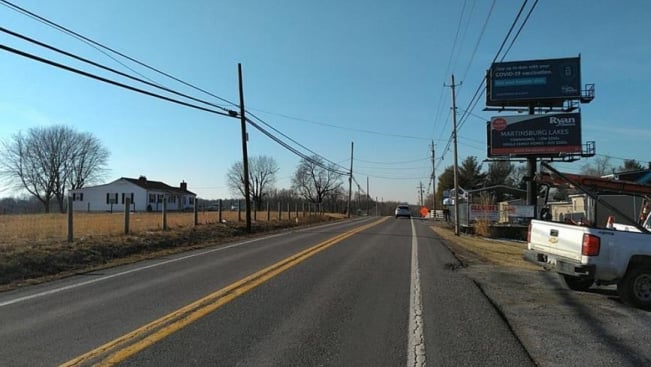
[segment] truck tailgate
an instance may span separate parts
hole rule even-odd
[[[574,260],[578,262],[582,261],[582,250],[583,236],[587,229],[586,227],[538,220],[532,220],[529,242],[528,246],[529,250],[539,251],[543,253]]]

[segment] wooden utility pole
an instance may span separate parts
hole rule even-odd
[[[436,210],[436,185],[435,178],[436,180],[435,171],[435,146],[433,140],[431,145],[432,161],[432,208],[435,212]]]
[[[350,218],[351,216],[351,209],[352,189],[352,184],[353,164],[353,163],[354,142],[351,142],[351,159],[350,163],[349,182],[349,192],[347,206],[347,217]]]
[[[249,183],[249,176],[248,157],[247,142],[248,138],[246,130],[246,123],[244,101],[242,70],[241,63],[238,63],[239,92],[240,102],[240,118],[241,122],[242,144],[243,162],[244,188],[246,212],[246,231],[251,233],[251,213]]]
[[[456,86],[461,85],[461,83],[455,84],[454,76],[452,73],[451,80],[451,86],[450,84],[452,95],[452,105],[453,125],[454,167],[454,199],[455,221],[455,235],[459,236],[459,198],[458,191],[459,193],[458,178],[458,160],[457,137],[457,128],[456,105],[456,97],[455,90]]]

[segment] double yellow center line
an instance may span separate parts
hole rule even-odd
[[[324,250],[360,232],[370,228],[386,220],[388,216],[381,219],[336,236],[269,266],[209,295],[183,307],[171,313],[107,343],[60,366],[65,367],[93,365],[94,366],[112,366],[121,362],[160,341],[171,334],[198,320],[270,279]]]

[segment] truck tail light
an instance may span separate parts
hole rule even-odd
[[[598,256],[600,251],[600,237],[590,234],[583,234],[582,251],[582,256]]]

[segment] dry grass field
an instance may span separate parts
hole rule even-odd
[[[67,214],[0,215],[0,247],[5,248],[13,245],[32,244],[53,241],[67,240]],[[93,236],[112,236],[124,234],[124,213],[120,212],[112,213],[97,213],[75,212],[73,216],[73,239],[81,239]],[[162,213],[154,213],[139,212],[130,214],[129,229],[131,234],[137,235],[144,232],[159,231],[163,228]],[[167,212],[167,225],[170,230],[192,227],[194,226],[194,212]],[[245,221],[245,213],[234,211],[222,211],[221,216],[222,223],[236,225]],[[199,225],[219,223],[219,212],[215,211],[198,212],[197,221]],[[252,213],[252,220],[257,222],[278,221],[278,211]],[[283,221],[290,219],[296,220],[297,213],[282,212],[280,218]],[[299,222],[303,216],[303,213],[299,212],[298,217]]]
[[[320,215],[282,212],[279,221],[278,212],[264,212],[252,214],[252,233],[247,233],[244,218],[246,213],[222,212],[220,223],[219,212],[198,212],[198,225],[194,226],[194,212],[167,212],[167,230],[163,230],[162,213],[130,213],[130,234],[124,234],[124,213],[73,213],[73,242],[67,242],[67,214],[17,215],[0,215],[0,291],[28,284],[33,284],[70,275],[141,260],[234,241],[238,239],[276,230],[341,219],[341,215]]]

